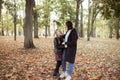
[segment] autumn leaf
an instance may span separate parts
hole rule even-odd
[[[13,41],[13,38],[11,37],[1,37],[0,42],[0,80],[58,80],[58,78],[52,76],[52,74],[55,68],[56,60],[55,62],[55,57],[53,49],[53,38],[44,38],[34,39],[34,42],[36,46],[36,48],[34,49],[27,50],[23,48],[23,37],[18,37],[17,41]],[[77,50],[76,57],[75,65],[72,77],[72,80],[119,80],[120,78],[120,67],[119,62],[120,54],[120,41],[104,39],[105,40],[99,39],[95,39],[89,42],[83,39],[81,40],[82,39],[78,40],[78,46]],[[60,73],[62,73],[62,70],[60,66]],[[63,80],[65,79],[60,79]]]

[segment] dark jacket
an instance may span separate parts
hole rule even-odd
[[[64,46],[62,45],[63,39],[64,38],[60,38],[56,37],[54,39],[54,49],[55,57],[57,61],[61,61],[63,50]]]
[[[75,61],[76,52],[77,48],[77,41],[78,37],[77,33],[75,29],[72,29],[71,33],[69,34],[68,41],[64,44],[67,44],[68,47],[65,49],[66,54],[65,52],[65,57],[66,61],[71,62],[69,63],[74,63]]]

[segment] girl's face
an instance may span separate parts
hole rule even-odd
[[[57,31],[56,34],[59,38],[62,34],[61,31]]]

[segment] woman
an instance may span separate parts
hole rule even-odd
[[[67,21],[66,24],[67,31],[65,35],[65,39],[64,44],[65,48],[63,52],[62,59],[62,69],[63,73],[60,75],[60,79],[61,78],[67,77],[66,78],[65,80],[70,80],[72,75],[74,65],[76,53],[77,47],[77,42],[78,36],[76,31],[73,27],[73,25],[71,21]],[[68,62],[68,72],[66,72],[66,62]]]
[[[61,36],[64,34],[58,29],[56,29],[55,33],[56,37],[54,39],[54,50],[56,61],[56,67],[54,71],[53,76],[59,76],[59,69],[61,65],[61,62],[63,50],[64,46],[62,45],[63,39]]]

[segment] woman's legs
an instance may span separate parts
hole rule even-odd
[[[65,50],[63,51],[62,60],[62,71],[65,72],[66,72],[66,67],[65,54]],[[68,66],[68,75],[71,76],[73,71],[74,64],[73,63],[69,63]]]
[[[74,67],[73,63],[68,63],[68,74],[65,80],[71,80],[72,73],[73,71],[73,67]]]
[[[65,51],[64,49],[62,56],[62,70],[63,72],[60,76],[60,78],[63,78],[67,76],[66,70],[66,66],[65,55]]]
[[[65,51],[64,49],[62,56],[62,71],[65,72],[66,70],[66,66],[65,55]]]
[[[68,66],[68,75],[71,76],[72,76],[74,64],[73,63],[69,63]]]

